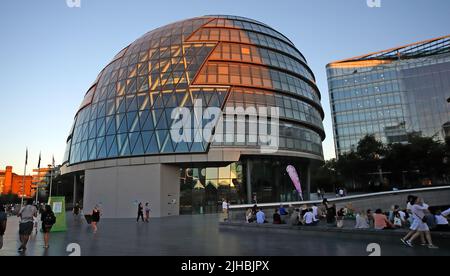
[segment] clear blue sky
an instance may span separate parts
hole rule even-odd
[[[13,165],[16,172],[22,172],[26,145],[30,151],[30,165],[36,168],[39,151],[42,151],[44,165],[50,163],[54,153],[57,163],[62,161],[67,135],[73,121],[73,117],[85,93],[103,67],[108,63],[117,52],[146,32],[160,26],[182,19],[209,14],[227,14],[245,16],[262,21],[287,35],[306,56],[313,71],[323,95],[323,103],[326,113],[325,125],[328,137],[324,144],[325,158],[334,157],[334,151],[325,66],[332,61],[449,34],[450,30],[450,0],[381,0],[382,8],[369,9],[365,0],[170,0],[163,1],[145,0],[81,0],[81,9],[68,8],[65,0],[1,0],[0,7],[0,169],[8,165]]]

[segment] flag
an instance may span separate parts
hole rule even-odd
[[[298,193],[302,200],[303,200],[303,193],[302,191],[300,179],[298,174],[297,171],[294,166],[290,165],[287,167],[287,171]]]
[[[28,147],[26,150],[26,154],[25,167],[28,163]]]
[[[41,159],[41,152],[39,155],[38,165],[38,169],[40,169]]]

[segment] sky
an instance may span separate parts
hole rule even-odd
[[[0,5],[0,171],[7,165],[13,165],[15,173],[22,173],[24,167],[25,151],[29,147],[29,167],[37,167],[39,152],[42,152],[42,165],[50,164],[54,154],[57,163],[61,163],[64,155],[65,143],[75,115],[84,95],[99,73],[119,51],[150,30],[180,20],[208,14],[224,14],[244,16],[264,22],[289,37],[305,56],[316,77],[326,115],[324,123],[327,135],[324,145],[325,159],[333,158],[335,154],[325,66],[330,62],[450,34],[450,0],[381,0],[380,8],[369,8],[366,0],[170,0],[163,1],[147,0],[81,0],[81,8],[69,8],[65,0],[1,0]]]

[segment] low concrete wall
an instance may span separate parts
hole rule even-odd
[[[402,208],[406,208],[407,195],[414,195],[424,198],[425,202],[431,206],[445,206],[450,205],[450,187],[433,187],[431,188],[427,188],[407,190],[387,192],[368,194],[338,198],[328,199],[329,202],[335,203],[338,209],[351,204],[356,211],[365,211],[369,209],[373,210],[380,209],[387,211],[394,205],[398,205]],[[247,209],[252,207],[252,205],[231,206],[230,219],[233,221],[240,221],[245,220],[245,212]],[[271,203],[269,204],[259,204],[258,206],[266,210],[266,215],[270,217],[274,209],[279,207],[281,203]],[[296,207],[315,204],[321,205],[322,201],[306,201],[304,202],[294,202],[282,203],[285,207],[292,205]]]

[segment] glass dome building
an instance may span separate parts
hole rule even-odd
[[[320,92],[315,83],[315,78],[305,58],[288,38],[265,24],[251,19],[233,16],[204,16],[174,23],[149,32],[118,53],[99,75],[84,97],[67,140],[67,145],[62,173],[76,175],[83,180],[83,204],[88,210],[101,202],[105,217],[131,217],[135,215],[135,202],[150,202],[155,216],[177,215],[181,213],[201,213],[216,212],[223,197],[235,204],[249,204],[253,202],[281,202],[298,200],[298,194],[285,170],[289,164],[296,167],[308,193],[310,165],[323,160],[322,144],[325,134],[322,123],[324,117]],[[265,152],[263,139],[253,139],[252,135],[277,121],[276,140],[276,150]],[[180,107],[194,115],[186,121],[191,139],[175,140],[173,126],[181,121]],[[264,106],[275,112],[271,112],[266,124],[261,114],[249,114],[248,110],[259,110]],[[222,124],[222,120],[212,120],[208,110],[221,109],[226,122]],[[206,129],[213,135],[211,139],[197,139]],[[239,111],[244,110],[244,114],[230,114],[230,110]],[[237,118],[237,122],[228,123],[228,118]],[[196,109],[203,111],[200,119]],[[214,139],[222,135],[227,139]]]

